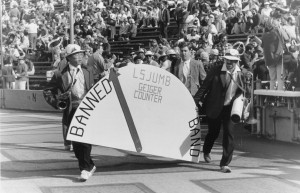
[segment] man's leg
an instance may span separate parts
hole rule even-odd
[[[168,29],[167,31],[168,26],[166,24],[164,27],[164,38],[166,38],[167,40],[168,36]]]
[[[65,148],[66,146],[70,146],[71,145],[71,141],[67,140],[68,126],[62,123],[62,128],[63,136],[64,144]]]
[[[223,149],[223,153],[222,158],[220,162],[220,166],[228,166],[230,163],[232,159],[234,148],[233,133],[232,135],[234,125],[230,119],[232,105],[228,105],[230,106],[225,106],[222,111],[223,123],[223,139],[222,143]]]
[[[275,88],[275,83],[277,79],[277,77],[276,66],[275,65],[269,66],[268,70],[269,68],[270,83],[270,90],[274,90]]]
[[[78,160],[80,172],[81,171],[83,170],[90,171],[92,170],[94,166],[94,162],[92,160],[90,154],[91,156],[92,145],[90,144],[83,143],[72,141],[74,142],[72,142],[75,155]]]
[[[215,141],[218,137],[220,130],[221,122],[221,118],[219,115],[219,117],[215,119],[207,118],[208,124],[208,132],[205,138],[203,149],[203,153],[205,154],[209,154],[210,153]]]

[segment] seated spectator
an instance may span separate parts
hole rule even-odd
[[[129,26],[126,22],[127,21],[120,21],[120,26],[119,33],[116,39],[121,41],[126,39],[127,37]]]
[[[25,33],[21,32],[20,35],[20,43],[19,47],[25,51],[23,52],[27,52],[27,50],[29,47],[30,42],[29,44],[28,32],[26,31],[23,32]]]
[[[151,51],[147,51],[145,54],[145,64],[152,65],[153,66],[160,67],[160,66],[154,59],[153,61],[154,55]]]
[[[191,30],[191,34],[187,34],[187,36],[186,36],[189,42],[190,41],[193,39],[197,41],[199,41],[200,37],[201,36],[196,33],[198,32],[197,28],[192,28]]]
[[[31,76],[35,74],[35,68],[33,62],[27,58],[24,60],[26,65],[27,65],[27,75]]]
[[[134,64],[143,64],[143,59],[139,56],[135,56],[134,59]]]
[[[168,58],[167,54],[165,52],[161,52],[163,53],[160,53],[160,56],[158,60],[159,62],[159,67],[166,70],[170,72],[171,67],[171,63],[172,63]]]
[[[131,39],[135,37],[136,37],[137,33],[137,25],[136,25],[134,20],[132,19],[130,19],[129,22],[130,26],[129,24],[127,35],[129,39]]]

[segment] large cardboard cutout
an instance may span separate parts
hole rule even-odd
[[[198,162],[200,154],[200,131],[199,120],[195,108],[195,103],[190,93],[177,77],[162,69],[148,65],[134,65],[122,68],[117,72],[111,71],[109,75],[100,80],[85,96],[75,114],[70,126],[67,138],[69,140],[87,143],[148,154],[183,160]]]

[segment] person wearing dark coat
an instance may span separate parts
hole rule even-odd
[[[215,141],[218,137],[220,130],[222,124],[223,127],[223,142],[222,140],[223,154],[220,163],[221,172],[228,173],[232,172],[229,166],[232,159],[234,149],[233,132],[233,123],[231,120],[231,113],[233,105],[233,101],[241,95],[242,95],[244,89],[243,74],[238,65],[239,57],[238,59],[239,51],[230,48],[224,57],[225,61],[223,65],[213,67],[209,72],[200,88],[193,97],[197,106],[204,108],[205,113],[207,116],[208,128],[208,132],[205,138],[204,146],[203,147],[204,159],[207,163],[211,162],[210,154]]]

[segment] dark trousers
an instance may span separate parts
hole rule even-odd
[[[161,21],[159,22],[160,30],[162,37],[167,39],[168,37],[167,28],[167,24],[165,24],[165,23]]]
[[[223,128],[223,138],[222,142],[223,152],[222,158],[220,162],[220,166],[228,166],[230,163],[232,159],[234,147],[233,136],[232,131],[233,133],[233,124],[230,118],[231,113],[232,105],[228,105],[230,106],[224,106],[222,111],[218,117],[214,119],[208,118],[207,117],[208,125],[208,134],[206,135],[204,144],[203,149],[203,153],[206,154],[210,153],[216,139],[218,138],[221,126],[222,124]]]
[[[94,163],[91,158],[91,154],[92,146],[93,145],[84,143],[72,141],[73,149],[76,157],[78,161],[80,171],[85,170],[89,171],[94,167]],[[70,126],[72,118],[74,115],[77,108],[72,108],[72,109],[69,115],[70,118],[68,120],[68,126]]]

